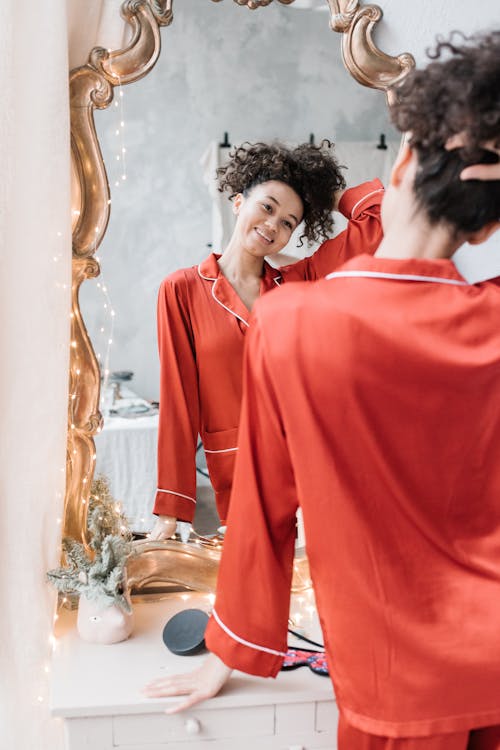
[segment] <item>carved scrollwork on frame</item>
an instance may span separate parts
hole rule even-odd
[[[402,80],[415,64],[413,56],[407,53],[393,57],[381,51],[376,45],[373,39],[372,34],[375,25],[382,19],[383,13],[380,7],[376,5],[361,6],[358,0],[328,0],[331,16],[330,25],[333,31],[342,32],[342,53],[345,66],[354,78],[361,84],[368,87],[385,90]]]
[[[122,7],[122,13],[131,30],[131,40],[125,48],[112,52],[99,48],[92,49],[87,64],[73,70],[70,75],[71,144],[74,181],[73,202],[73,263],[68,438],[66,470],[67,474],[63,535],[86,541],[86,519],[88,502],[95,464],[95,447],[93,436],[101,429],[102,421],[99,411],[100,379],[99,366],[80,311],[79,302],[79,289],[84,280],[99,275],[99,266],[94,256],[104,236],[109,219],[110,199],[107,176],[94,124],[94,108],[107,108],[112,101],[114,87],[140,79],[152,69],[160,53],[160,27],[172,22],[172,0],[127,0]]]
[[[87,509],[95,464],[94,436],[103,426],[99,411],[100,369],[79,308],[79,288],[84,281],[99,274],[99,264],[94,257],[106,231],[110,210],[110,197],[107,176],[94,124],[94,109],[108,107],[113,100],[114,88],[140,79],[152,69],[159,57],[161,46],[160,29],[173,21],[173,0],[126,0],[122,7],[122,15],[128,23],[129,40],[123,49],[111,51],[98,46],[93,49],[86,64],[73,70],[70,76],[71,140],[74,190],[73,197],[73,272],[71,328],[69,421],[67,459],[67,481],[63,535],[86,541]],[[400,80],[415,65],[412,56],[407,54],[391,57],[377,48],[372,37],[373,29],[383,15],[377,5],[363,5],[357,0],[325,0],[330,11],[330,29],[341,34],[344,65],[361,85],[384,90]],[[194,552],[177,542],[156,543],[144,542],[137,545],[130,563],[129,579],[139,590],[151,582],[179,583],[204,591],[214,591],[220,552],[203,547]],[[293,587],[296,592],[310,585],[307,560],[303,554],[296,558]],[[232,0],[237,4],[252,10],[269,5],[273,0]],[[296,0],[277,0],[283,5],[291,5]]]
[[[169,540],[165,542],[145,541],[137,542],[127,566],[127,582],[138,593],[153,584],[169,583],[194,589],[206,593],[215,593],[218,569],[222,549],[220,545],[185,543]],[[298,551],[294,561],[291,593],[298,594],[311,589],[311,583],[308,560],[304,551]]]
[[[234,0],[234,2],[241,6],[245,6],[252,10],[259,9],[257,8],[268,6],[274,0]],[[277,1],[285,5],[290,5],[296,0],[279,0]],[[213,0],[213,2],[221,2],[221,0]]]

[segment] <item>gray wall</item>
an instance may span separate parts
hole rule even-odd
[[[119,105],[95,114],[111,187],[112,205],[110,226],[99,252],[104,280],[116,314],[109,363],[111,370],[133,369],[135,389],[146,398],[158,398],[158,367],[156,341],[156,294],[162,278],[178,267],[193,265],[208,254],[207,244],[211,238],[211,205],[199,160],[210,142],[221,139],[227,130],[232,143],[280,138],[301,143],[313,132],[317,142],[324,137],[339,141],[377,141],[380,131],[395,139],[396,134],[388,127],[384,94],[359,86],[346,72],[340,56],[340,36],[329,29],[327,12],[299,10],[276,3],[254,12],[227,0],[216,4],[207,0],[178,0],[174,5],[175,18],[172,26],[162,30],[163,49],[157,66],[145,79],[123,89],[123,98],[115,97]],[[82,308],[96,349],[105,359],[110,321],[103,306],[104,298],[93,280],[82,286]],[[121,181],[122,162],[115,160],[123,144],[126,149],[126,181]],[[120,121],[125,123],[122,140]]]

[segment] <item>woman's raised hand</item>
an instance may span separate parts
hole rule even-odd
[[[461,180],[482,180],[486,181],[495,180],[500,180],[500,158],[497,163],[487,164],[476,164],[468,166],[461,172],[460,176]],[[465,134],[459,133],[448,139],[445,147],[448,151],[466,146],[466,139]],[[492,141],[482,144],[484,148],[496,154],[500,157],[500,149],[496,147]]]

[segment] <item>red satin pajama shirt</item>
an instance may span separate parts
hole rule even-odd
[[[468,285],[449,260],[387,259],[360,255],[317,284],[293,284],[257,302],[248,335],[244,366],[244,390],[233,492],[213,614],[206,631],[207,646],[229,666],[257,675],[276,676],[286,650],[297,502],[302,507],[308,556],[331,674],[341,715],[350,725],[366,733],[390,737],[420,737],[500,724],[500,287],[488,282]]]
[[[195,457],[198,433],[202,439],[221,523],[226,520],[233,475],[242,391],[242,371],[243,349],[250,313],[217,265],[217,255],[212,254],[199,265],[177,271],[164,280],[160,289],[158,303],[158,334],[161,368],[158,455],[158,485],[153,512],[187,521],[193,521],[196,499],[196,474]],[[340,200],[339,209],[349,220],[348,228],[336,237],[323,243],[314,255],[278,270],[265,263],[261,286],[261,295],[288,281],[315,280],[321,278],[348,259],[362,252],[374,253],[381,239],[380,209],[383,187],[377,179],[346,191]]]

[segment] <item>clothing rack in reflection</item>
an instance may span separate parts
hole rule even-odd
[[[386,143],[386,137],[384,133],[381,133],[379,138],[379,142],[376,147],[377,149],[382,150],[387,150],[388,147]]]
[[[380,150],[387,150],[386,135],[382,132],[379,137],[379,140],[375,147]],[[231,144],[229,140],[229,135],[227,131],[224,131],[224,136],[223,140],[219,144],[219,148],[231,148]],[[315,145],[315,137],[314,133],[309,133],[309,145]]]
[[[376,148],[380,150],[387,150],[388,147],[386,141],[386,135],[382,132],[379,137],[379,140],[377,144],[376,143]],[[314,133],[310,133],[309,138],[309,144],[311,145],[315,145],[315,137]]]

